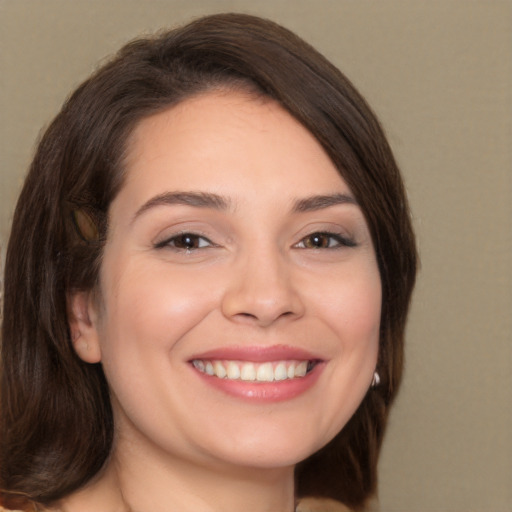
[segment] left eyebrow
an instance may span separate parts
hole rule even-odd
[[[318,195],[298,200],[294,204],[292,210],[293,212],[302,213],[324,209],[332,206],[344,204],[350,204],[357,205],[357,202],[353,196],[346,194],[334,194],[332,195]]]

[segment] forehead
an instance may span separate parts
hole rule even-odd
[[[316,193],[348,192],[348,188],[322,146],[308,130],[272,99],[241,92],[216,92],[203,94],[186,100],[164,111],[144,119],[135,128],[129,140],[125,164],[126,186],[139,196],[161,193],[163,188],[170,190],[187,190],[206,189],[226,195],[241,196],[286,191],[299,197],[306,195],[313,186]]]

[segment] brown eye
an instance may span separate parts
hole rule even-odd
[[[310,248],[314,249],[319,248],[326,248],[330,246],[331,241],[331,237],[323,233],[316,233],[311,235],[304,239],[304,245],[306,248]]]
[[[302,239],[296,247],[310,249],[334,249],[342,247],[353,247],[357,244],[352,240],[347,238],[339,234],[324,232],[315,232]]]
[[[193,233],[181,233],[176,235],[157,244],[155,248],[160,248],[169,247],[173,249],[179,250],[190,251],[209,247],[213,245],[211,241],[204,237]]]

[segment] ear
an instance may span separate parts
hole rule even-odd
[[[87,291],[83,292],[78,292],[68,295],[67,300],[67,306],[68,320],[72,343],[77,354],[83,361],[90,363],[97,363],[101,361],[101,350],[98,331],[96,306],[92,291]]]

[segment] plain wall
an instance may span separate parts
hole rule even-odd
[[[49,123],[69,92],[95,68],[96,64],[135,36],[174,25],[206,13],[235,10],[267,16],[287,26],[313,44],[343,70],[367,98],[381,118],[402,169],[411,200],[423,263],[409,324],[405,381],[391,418],[380,465],[380,512],[504,512],[512,510],[512,156],[512,5],[511,1],[317,0],[204,1],[196,0],[0,0],[0,246],[4,252],[14,203],[41,128]]]

